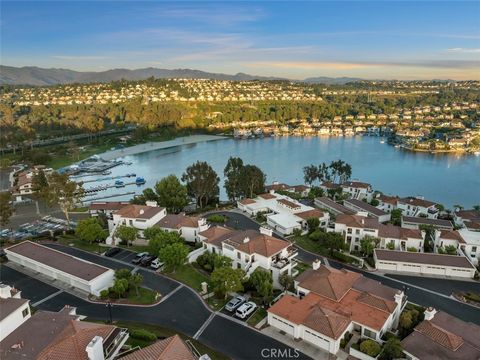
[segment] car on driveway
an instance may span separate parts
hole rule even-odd
[[[249,302],[242,304],[236,311],[235,315],[239,318],[244,319],[254,312],[257,307],[257,305],[253,302],[249,301]]]
[[[140,264],[140,263],[144,257],[149,256],[149,253],[147,252],[140,252],[142,253],[138,253],[131,262],[134,264]]]
[[[230,300],[225,306],[225,309],[230,312],[233,312],[239,307],[246,302],[246,299],[244,297],[240,296],[236,296]]]
[[[143,257],[140,262],[140,265],[145,266],[150,266],[150,265],[156,257],[153,255],[148,255],[144,257]]]
[[[110,257],[111,257],[117,254],[121,251],[121,249],[117,247],[111,247],[113,248],[109,248],[104,254],[105,256]]]

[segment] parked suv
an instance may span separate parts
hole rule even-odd
[[[104,255],[108,257],[111,257],[117,254],[121,251],[121,249],[117,247],[112,247],[105,251]]]
[[[164,264],[160,259],[156,258],[157,259],[153,260],[150,266],[152,268],[156,270],[160,269]]]
[[[257,307],[257,305],[253,302],[250,301],[250,302],[245,303],[239,307],[236,311],[235,315],[239,318],[244,319],[254,312]]]
[[[148,255],[144,257],[143,257],[140,262],[140,265],[145,266],[149,266],[156,257],[153,255]]]
[[[239,307],[246,302],[246,299],[244,297],[240,296],[236,296],[233,298],[226,304],[225,309],[230,312],[233,312]]]
[[[131,262],[134,264],[139,264],[144,257],[149,256],[149,253],[147,252],[141,252],[140,254],[139,252]]]

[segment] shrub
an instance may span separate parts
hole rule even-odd
[[[407,247],[407,251],[410,252],[418,252],[417,248],[413,247]]]
[[[155,341],[157,338],[157,336],[153,333],[149,331],[142,329],[135,329],[130,331],[130,335],[132,338],[144,340],[149,341]]]
[[[109,296],[109,290],[105,289],[106,290],[102,290],[100,293],[100,298],[103,299],[107,299]]]
[[[218,214],[212,214],[214,215],[210,215],[207,219],[209,222],[220,223],[225,223],[226,221],[226,217],[222,215]]]
[[[323,234],[323,233],[319,228],[308,235],[311,240],[318,241],[322,238]]]
[[[381,346],[376,342],[372,340],[368,339],[363,341],[360,345],[360,351],[372,357],[376,357],[380,352],[381,350]]]
[[[338,251],[335,251],[333,254],[333,258],[342,262],[353,264],[358,264],[358,261],[354,258],[351,257],[346,254],[342,253]]]

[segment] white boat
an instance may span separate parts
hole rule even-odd
[[[381,140],[380,143],[383,144],[385,143],[385,140]]]
[[[476,156],[480,156],[480,151],[475,151],[474,154]]]

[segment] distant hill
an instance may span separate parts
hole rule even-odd
[[[364,80],[360,78],[338,77],[340,78],[324,77],[311,77],[303,80],[303,82],[308,83],[315,83],[315,84],[319,83],[337,85],[343,85],[350,82],[359,81]]]
[[[65,69],[48,69],[36,67],[22,67],[0,66],[0,84],[23,85],[39,85],[41,86],[59,84],[99,82],[109,82],[122,79],[129,80],[142,80],[150,77],[161,78],[179,78],[227,80],[288,80],[277,77],[268,77],[239,73],[233,75],[218,73],[211,73],[198,70],[186,69],[173,69],[173,70],[153,68],[148,68],[131,70],[127,69],[115,69],[99,72],[81,72]]]

